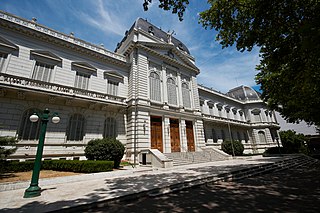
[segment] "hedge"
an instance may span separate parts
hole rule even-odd
[[[114,166],[114,165],[113,161],[94,161],[86,160],[88,161],[68,160],[49,160],[47,161],[42,161],[41,165],[41,169],[45,170],[64,171],[84,173],[88,173],[101,172],[112,171]],[[33,170],[34,165],[33,161],[18,162],[2,161],[0,164],[1,168],[1,172],[22,172],[29,171]]]

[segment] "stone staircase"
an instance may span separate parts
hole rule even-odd
[[[305,155],[296,154],[298,155],[293,155],[283,156],[283,160],[277,161],[273,163],[263,164],[246,168],[241,169],[233,171],[226,175],[222,175],[220,180],[227,181],[231,181],[243,179],[248,177],[262,175],[267,173],[280,171],[293,168],[297,168],[306,166],[307,167],[320,161],[316,159]]]
[[[164,154],[165,156],[173,161],[173,166],[179,166],[192,164],[196,164],[214,161],[225,160],[229,158],[225,156],[224,156],[219,153],[218,153],[213,150],[203,150],[205,151],[189,152],[182,152],[166,153]]]

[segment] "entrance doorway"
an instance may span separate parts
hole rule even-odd
[[[152,116],[151,119],[151,149],[157,149],[161,152],[163,152],[163,148],[162,131],[162,118],[160,117],[156,117]]]
[[[192,121],[186,121],[186,129],[187,141],[188,151],[193,152],[195,151],[194,137],[193,130],[193,125]]]
[[[179,124],[179,120],[177,119],[170,119],[170,134],[171,148],[171,152],[180,152],[180,141]]]

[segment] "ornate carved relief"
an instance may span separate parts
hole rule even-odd
[[[25,92],[21,91],[18,91],[17,95],[18,99],[25,99]]]

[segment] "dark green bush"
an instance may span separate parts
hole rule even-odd
[[[221,149],[228,154],[233,155],[233,151],[232,146],[233,145],[234,150],[234,154],[237,156],[241,156],[243,154],[244,148],[243,144],[239,141],[236,141],[238,140],[232,142],[232,143],[231,145],[231,141],[226,140],[224,141],[223,141],[221,145]]]
[[[85,156],[86,156],[88,160],[110,160],[114,161],[114,168],[119,168],[120,163],[122,158],[124,154],[124,149],[125,151],[124,145],[119,141],[115,139],[111,138],[106,138],[104,139],[97,139],[89,141],[84,151],[85,151]]]
[[[101,172],[112,171],[114,166],[114,165],[113,161],[85,161],[59,160],[50,160],[46,161],[42,161],[41,169],[45,170],[64,171],[74,172],[87,173]],[[32,161],[18,162],[2,161],[1,163],[0,161],[1,171],[2,173],[7,172],[20,172],[31,171],[33,170],[34,162]]]
[[[2,172],[22,172],[29,171],[33,170],[34,164],[34,162],[32,161],[19,162],[15,161],[4,161],[2,167]]]
[[[287,151],[282,147],[278,148],[280,147],[271,147],[267,149],[266,149],[264,153],[264,155],[271,154],[271,155],[274,154],[287,154]]]
[[[10,155],[14,153],[17,149],[16,145],[17,139],[14,137],[4,136],[0,136],[0,159],[5,159]]]

